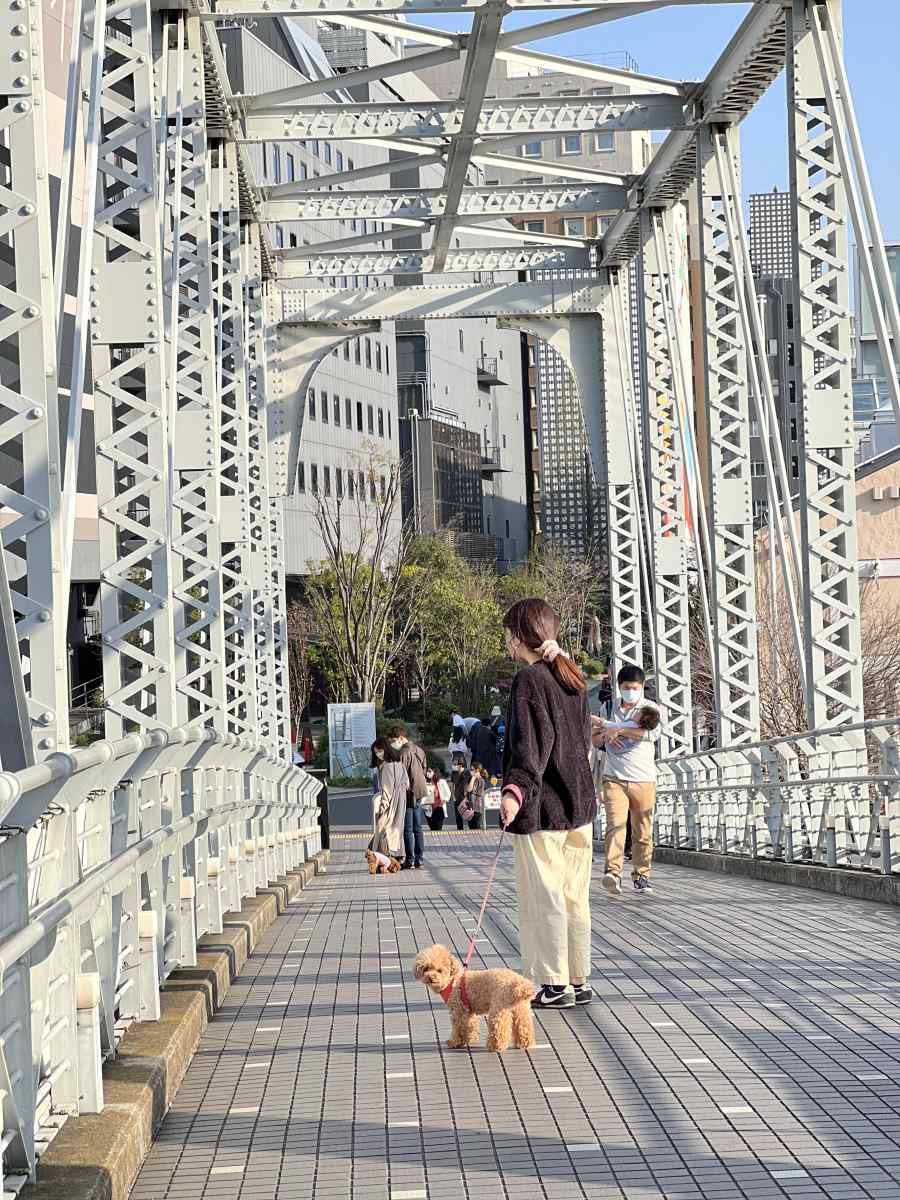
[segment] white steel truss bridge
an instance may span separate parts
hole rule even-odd
[[[297,475],[302,399],[317,364],[339,344],[386,320],[491,317],[552,344],[574,373],[605,513],[615,662],[652,662],[668,740],[656,834],[672,844],[900,872],[897,725],[864,722],[851,389],[850,233],[855,237],[898,422],[900,395],[891,345],[900,345],[900,321],[843,60],[841,0],[754,0],[706,79],[687,82],[622,71],[541,51],[546,39],[667,7],[690,13],[700,0],[190,0],[76,0],[64,20],[38,0],[8,0],[2,25],[0,200],[2,257],[0,663],[6,703],[0,707],[0,1085],[4,1175],[31,1177],[52,1116],[102,1107],[101,1059],[113,1055],[121,1021],[154,1019],[160,979],[192,958],[198,933],[219,928],[223,909],[316,849],[314,780],[291,766],[280,504]],[[775,546],[799,656],[807,728],[777,743],[760,743],[758,619],[750,450],[750,426],[779,427],[755,290],[741,196],[740,124],[783,70],[787,80],[800,458],[796,499],[778,437],[763,439]],[[312,18],[379,36],[384,61],[328,77],[260,94],[232,95],[217,31],[225,22]],[[69,747],[66,641],[79,471],[84,456],[96,462],[106,740],[80,750]],[[521,147],[570,133],[660,131],[666,134],[641,175],[618,175],[536,159],[527,164],[537,183],[488,188],[487,171],[522,168]],[[249,146],[314,137],[390,150],[382,162],[268,187],[255,180]],[[692,725],[691,590],[696,588],[714,676],[715,750],[697,753]],[[487,95],[494,60],[580,77],[584,94],[516,101]],[[271,229],[325,218],[370,222],[373,232],[282,250]],[[398,45],[414,46],[418,68],[460,61],[462,83],[456,100],[422,100]],[[512,219],[614,211],[599,239],[531,232]],[[684,206],[697,212],[694,330],[688,319]],[[385,186],[407,164],[439,167],[439,186],[405,189]],[[354,85],[389,82],[392,102],[347,102]],[[696,472],[695,391],[702,409],[707,474]],[[337,288],[334,281],[387,276],[384,288]],[[81,444],[86,406],[93,408],[95,446]],[[447,32],[445,13],[468,31]],[[595,94],[625,81],[627,93]]]

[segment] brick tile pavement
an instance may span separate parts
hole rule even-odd
[[[415,949],[440,940],[464,952],[498,834],[489,833],[429,835],[425,870],[372,879],[365,873],[361,838],[338,839],[331,865],[262,939],[205,1035],[132,1193],[132,1200],[692,1200],[900,1200],[900,909],[678,868],[657,868],[655,897],[609,899],[595,883],[594,978],[598,999],[591,1007],[539,1017],[539,1046],[527,1054],[447,1051],[448,1018],[444,1007],[410,977]],[[518,966],[511,847],[505,847],[475,964]]]

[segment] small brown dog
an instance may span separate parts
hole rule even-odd
[[[376,853],[368,849],[364,851],[364,856],[367,861],[370,875],[395,873],[400,870],[400,863],[395,859],[385,855]]]
[[[477,1045],[479,1041],[479,1015],[485,1015],[488,1028],[488,1049],[501,1052],[509,1047],[511,1039],[516,1048],[527,1049],[535,1045],[535,1039],[531,1003],[534,993],[533,985],[522,976],[508,969],[465,970],[459,960],[443,945],[435,945],[418,953],[414,963],[415,978],[428,986],[444,1000],[451,1014],[451,1036],[447,1044],[451,1049]]]

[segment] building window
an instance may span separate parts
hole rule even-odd
[[[347,492],[350,499],[354,499],[355,479],[353,471],[348,469],[347,474]]]
[[[330,467],[326,465],[323,469],[324,483],[324,495],[328,498],[331,494],[331,474]]]
[[[311,490],[314,495],[318,495],[318,470],[317,465],[312,464],[310,468],[311,482]]]
[[[338,499],[342,499],[344,493],[343,476],[343,472],[340,467],[336,467],[335,472],[336,494]]]
[[[388,435],[389,439],[392,438],[392,422],[390,410],[388,412]]]
[[[374,409],[372,405],[367,405],[367,428],[370,435],[374,435]]]
[[[344,360],[349,362],[350,358],[350,344],[349,340],[343,343],[343,354]]]
[[[358,495],[360,500],[365,500],[365,479],[363,471],[359,470],[358,473]]]
[[[528,158],[538,158],[542,157],[541,141],[535,141],[524,144],[522,150],[522,156]]]
[[[390,374],[390,361],[389,346],[385,344],[384,351],[385,373]]]
[[[380,343],[376,341],[375,346],[375,364],[376,370],[380,373],[382,370],[382,347]]]
[[[799,460],[798,456],[792,456],[791,462],[792,464],[792,477],[796,479],[799,478]]]
[[[345,425],[347,429],[352,429],[352,402],[350,398],[345,398]]]
[[[316,406],[315,393],[313,389],[308,390],[308,415],[311,420],[315,420],[316,416]]]
[[[505,535],[508,539],[510,535],[510,523],[508,519],[505,522]]]
[[[370,501],[375,502],[377,497],[376,492],[376,482],[374,473],[370,473],[369,483]]]
[[[295,180],[296,176],[296,168],[295,155],[290,152],[286,152],[286,163],[287,179],[289,182]]]
[[[372,369],[372,350],[370,338],[366,336],[365,341],[365,365],[367,369]]]
[[[598,132],[595,136],[595,148],[598,153],[607,153],[614,152],[615,148],[615,134],[608,132]]]
[[[328,406],[327,393],[323,391],[320,393],[321,413],[321,419],[322,423],[327,424],[328,422]]]
[[[343,172],[343,168],[344,164],[343,159],[343,154],[339,149],[335,153],[335,163],[337,171]]]
[[[569,155],[581,154],[582,149],[581,134],[568,134],[563,137],[562,142],[562,154]]]
[[[383,439],[385,430],[384,423],[384,412],[382,408],[378,408],[378,436]]]
[[[281,147],[276,143],[272,148],[273,168],[273,176],[276,183],[281,183]]]
[[[583,217],[567,218],[565,221],[565,235],[571,237],[583,237],[585,232],[585,221]]]
[[[464,333],[461,327],[458,331],[459,349],[460,353],[464,353]]]
[[[333,397],[333,423],[336,427],[340,427],[340,400],[339,396],[335,395]]]
[[[283,248],[284,244],[284,235],[282,226],[278,225],[275,230],[276,236],[276,247]]]
[[[353,160],[348,157],[347,162],[347,169],[352,172],[354,169],[354,164]]]
[[[386,479],[384,475],[380,475],[380,493],[381,501],[384,502],[386,498]]]
[[[504,434],[502,434],[502,446],[504,449],[507,448],[507,436],[504,432]]]
[[[534,219],[525,222],[525,229],[529,232],[541,234],[545,232],[545,222],[543,218],[539,219]]]
[[[357,431],[362,433],[364,428],[363,407],[363,403],[358,401],[356,406],[357,414]]]
[[[361,339],[357,338],[354,343],[354,361],[357,366],[361,364]]]
[[[298,492],[305,493],[306,489],[305,472],[305,464],[302,462],[298,462],[297,485]]]

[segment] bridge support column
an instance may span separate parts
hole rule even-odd
[[[652,618],[655,627],[657,696],[665,714],[663,741],[665,754],[687,753],[693,749],[687,523],[679,413],[676,392],[676,365],[668,328],[670,320],[678,320],[673,301],[674,282],[668,275],[666,262],[660,260],[654,224],[657,215],[647,209],[641,213],[643,272],[641,327],[645,374],[642,404],[646,468],[650,486],[651,526]]]
[[[167,369],[171,486],[178,725],[205,724],[225,731],[224,639],[219,512],[219,479],[221,467],[220,415],[213,316],[210,204],[210,168],[206,124],[202,39],[199,16],[181,13],[161,18],[158,61],[159,146],[163,163],[164,233],[163,285],[168,347]]]
[[[703,304],[702,309],[703,380],[709,471],[709,490],[712,530],[711,586],[718,695],[718,746],[759,741],[759,694],[750,443],[750,405],[746,346],[741,321],[742,272],[738,271],[730,235],[731,212],[741,221],[740,195],[732,196],[729,181],[721,178],[713,138],[721,137],[737,171],[740,153],[738,128],[731,127],[721,133],[704,126],[698,136],[698,197]]]
[[[827,12],[827,22],[841,39],[841,0],[795,0],[787,8],[788,114],[795,287],[794,307],[798,364],[797,412],[800,441],[801,563],[806,629],[808,715],[814,729],[862,721],[863,706],[856,510],[855,455],[851,377],[851,329],[846,188],[835,143],[835,120],[817,57],[812,25],[814,7]]]

